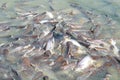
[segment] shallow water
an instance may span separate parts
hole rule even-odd
[[[20,19],[16,20],[14,18],[17,16],[16,11],[21,12],[25,12],[32,11],[37,13],[41,13],[45,11],[51,11],[50,7],[49,9],[49,4],[52,4],[52,7],[57,11],[62,10],[66,10],[71,9],[71,8],[70,4],[72,3],[76,3],[85,10],[89,10],[93,12],[95,13],[93,14],[102,15],[97,19],[96,17],[95,21],[102,24],[106,24],[101,26],[103,26],[103,34],[107,34],[105,36],[105,38],[113,38],[117,39],[118,43],[119,41],[119,30],[120,26],[119,28],[120,22],[119,24],[120,18],[118,17],[120,17],[119,13],[120,13],[119,7],[120,8],[119,2],[120,2],[119,0],[115,1],[116,0],[107,1],[109,0],[100,0],[102,1],[98,0],[97,1],[93,0],[67,0],[63,1],[59,0],[33,0],[35,1],[29,0],[30,1],[26,0],[13,0],[9,1],[5,0],[6,1],[2,0],[0,1],[0,5],[4,4],[2,3],[7,3],[6,6],[7,8],[4,10],[0,9],[0,20],[1,24],[3,22],[8,22],[12,23],[9,25],[23,25],[28,23],[27,21],[19,20]],[[107,15],[109,17],[112,22],[112,23],[107,24],[107,22],[105,22],[105,16]],[[84,15],[78,15],[79,19],[75,21],[78,22],[80,21],[77,21],[81,19],[84,18]],[[85,26],[90,27],[88,24],[85,24]],[[11,34],[15,32],[9,31],[12,32]],[[114,35],[114,36],[111,35],[115,34]],[[12,17],[13,19],[11,19]],[[52,2],[49,2],[50,1]],[[111,25],[112,24],[114,25]],[[9,32],[8,33],[9,35]]]
[[[37,13],[42,13],[46,11],[51,11],[53,10],[49,7],[52,6],[55,11],[58,12],[62,11],[67,13],[67,12],[76,10],[76,14],[78,11],[78,14],[73,18],[77,19],[73,22],[81,24],[83,27],[84,25],[83,29],[88,29],[94,25],[90,23],[83,23],[87,21],[87,16],[82,13],[79,13],[79,9],[80,11],[81,9],[74,7],[69,6],[72,4],[73,4],[77,5],[82,8],[83,11],[89,11],[93,12],[93,16],[92,14],[91,17],[94,21],[95,23],[99,23],[100,24],[102,28],[100,32],[99,36],[96,37],[99,39],[108,40],[112,38],[115,40],[116,40],[118,48],[120,45],[120,35],[119,37],[120,31],[120,9],[120,0],[0,0],[0,6],[2,6],[2,4],[6,3],[6,8],[4,9],[0,8],[0,23],[8,23],[8,26],[11,26],[10,30],[4,31],[6,32],[2,31],[0,33],[0,44],[5,43],[3,44],[7,44],[17,41],[14,38],[14,37],[18,37],[22,35],[26,32],[24,29],[19,29],[15,26],[23,26],[29,23],[31,19],[28,18],[27,20],[25,19],[19,18],[19,14],[15,13],[17,12],[24,13],[30,12]],[[48,71],[44,70],[45,68],[43,68],[43,71],[45,71],[46,76],[51,74],[52,78],[51,80],[72,80],[76,79],[76,75],[78,75],[76,72],[74,76],[73,73],[68,73],[71,71],[56,72],[56,73]],[[114,67],[109,67],[111,68],[106,69],[112,76],[111,75],[110,80],[120,80],[120,75],[116,70]],[[86,80],[103,80],[104,77],[106,72],[98,72],[97,74],[93,76]],[[7,37],[12,34],[13,38],[10,38]],[[22,40],[18,42],[23,44]],[[99,17],[95,17],[96,14]],[[33,41],[29,41],[30,43]],[[28,77],[26,80],[29,79]],[[33,33],[36,34],[38,33]],[[58,76],[59,75],[61,76]]]

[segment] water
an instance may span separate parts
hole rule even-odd
[[[100,24],[102,28],[99,37],[98,35],[98,39],[108,40],[112,38],[116,40],[118,48],[120,45],[120,35],[119,37],[120,31],[120,26],[119,28],[120,22],[120,0],[0,0],[0,6],[2,6],[5,2],[6,4],[6,9],[0,8],[0,23],[8,23],[9,26],[11,26],[10,30],[6,31],[7,32],[1,31],[0,34],[0,44],[5,43],[10,43],[16,41],[10,38],[6,38],[6,36],[13,35],[11,36],[16,37],[21,35],[25,32],[24,29],[19,29],[15,27],[25,25],[29,23],[31,19],[25,19],[19,18],[19,13],[23,14],[29,12],[37,13],[41,13],[47,11],[52,11],[52,8],[51,10],[50,6],[57,12],[63,11],[64,12],[76,11],[76,15],[74,17],[76,20],[73,22],[78,23],[85,27],[82,29],[88,29],[94,25],[90,23],[83,23],[87,21],[87,17],[83,13],[79,13],[79,9],[74,7],[69,6],[72,4],[75,4],[82,8],[83,11],[89,11],[93,12],[93,15],[89,16],[95,21],[93,22],[98,23]],[[66,75],[57,76],[59,77],[58,78],[62,77],[61,79],[57,79],[57,80],[70,80],[69,78],[66,78],[64,79],[64,77],[71,77],[71,79],[72,80],[75,79],[76,75],[74,76],[69,76],[73,74],[71,73],[67,73],[70,71],[68,71],[64,72],[56,73],[56,76],[54,75],[53,71],[52,73],[55,77],[53,80],[55,80],[58,77],[56,77],[57,75],[62,74],[62,73]],[[107,69],[113,76],[109,78],[111,79],[109,80],[120,80],[119,73],[117,73],[115,68],[111,67]],[[87,80],[103,80],[104,75],[98,74],[98,75],[96,74],[95,76]],[[45,73],[50,75],[49,71]],[[95,17],[96,14],[99,17]],[[99,79],[95,77],[99,76]],[[20,43],[22,42],[21,40]]]

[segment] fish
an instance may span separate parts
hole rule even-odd
[[[9,23],[0,23],[0,32],[3,31],[10,30],[10,28]]]
[[[79,26],[81,25],[70,23],[72,24],[68,24],[68,27],[69,25],[71,29],[79,29],[83,27],[84,26]]]
[[[18,73],[15,69],[11,68],[11,75],[13,79],[14,80],[22,80],[22,79]]]
[[[92,59],[93,58],[89,55],[86,56],[81,60],[77,63],[77,65],[75,69],[75,71],[80,72],[81,72],[86,69],[92,65],[94,65],[94,64],[96,61]]]
[[[112,39],[111,38],[110,43],[113,48],[112,50],[114,55],[117,57],[120,57],[119,52],[119,50],[117,46],[116,45],[116,41]]]
[[[78,43],[80,42],[75,41],[77,40],[71,39],[66,36],[66,37],[63,38],[65,39],[64,43],[69,42],[73,43],[75,46],[80,47],[82,46]]]
[[[7,3],[3,3],[1,7],[1,9],[5,10],[7,7]]]
[[[3,49],[3,55],[6,56],[9,54],[9,50],[7,49]]]
[[[32,53],[31,52],[36,48],[33,46],[30,47],[26,49],[28,50],[25,50],[25,54],[23,55],[24,57],[29,55],[30,56],[35,55]]]
[[[6,43],[1,43],[0,46],[1,47]]]
[[[17,47],[14,49],[10,51],[10,53],[14,53],[18,51],[21,51],[23,48],[23,46],[18,46],[20,47]]]
[[[53,32],[53,36],[55,39],[62,40],[64,35],[62,34],[64,33]]]
[[[31,63],[29,57],[22,57],[22,61],[23,65],[27,66],[25,67],[30,67],[31,65]]]
[[[36,15],[38,16],[33,17],[33,20],[34,22],[42,24],[50,22],[51,21],[49,19],[51,19],[55,18],[54,17],[54,16],[51,12],[47,11],[45,12],[44,12],[40,14]],[[48,17],[50,18],[48,19],[46,19],[43,18]]]
[[[39,23],[39,21],[43,20],[46,16],[46,12],[42,12],[44,13],[39,14],[34,17],[33,16],[33,20],[35,23]]]
[[[44,76],[43,79],[44,80],[49,80],[49,77],[48,76]]]
[[[54,19],[54,15],[50,12],[47,11],[46,14],[48,17],[52,19],[53,17]]]
[[[74,70],[74,69],[76,65],[75,63],[70,63],[66,65],[61,67],[62,71],[63,70],[69,69]]]
[[[49,20],[42,20],[41,19],[40,24],[44,24],[49,22]]]
[[[51,11],[55,11],[55,9],[51,6],[53,5],[49,4],[49,7]]]
[[[90,44],[88,41],[79,40],[72,34],[68,31],[65,33],[70,37],[72,38],[70,39],[73,39],[77,41],[77,45],[79,43],[81,45],[87,48],[91,45]]]
[[[105,80],[110,80],[110,78],[112,75],[108,73],[106,73],[105,78],[102,79]]]
[[[48,41],[46,45],[46,50],[53,50],[54,48],[55,43],[55,39],[53,38],[49,40]]]
[[[42,78],[43,74],[44,73],[40,71],[36,73],[32,79],[33,80],[40,80],[38,79]]]

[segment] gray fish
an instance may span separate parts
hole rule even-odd
[[[40,71],[36,73],[32,79],[33,80],[38,80],[43,76],[43,72]]]
[[[44,76],[43,79],[44,80],[49,80],[49,77],[48,76]]]
[[[13,78],[13,80],[22,80],[20,76],[16,70],[12,68],[11,69],[11,74]]]
[[[9,25],[7,24],[9,23],[0,23],[0,31],[5,31],[10,29]]]
[[[7,8],[7,3],[3,3],[1,7],[2,10],[3,8],[3,10]]]

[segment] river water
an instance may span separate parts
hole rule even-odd
[[[52,12],[53,8],[55,12],[63,11],[64,12],[75,11],[73,10],[77,11],[74,13],[76,13],[80,10],[82,10],[78,8],[82,8],[83,12],[86,11],[91,12],[94,14],[90,16],[94,21],[96,23],[100,24],[102,28],[102,29],[98,38],[99,39],[107,40],[112,39],[114,39],[117,43],[118,49],[120,45],[120,35],[119,37],[120,31],[120,0],[0,0],[0,7],[1,5],[0,12],[0,23],[9,23],[5,25],[15,26],[19,26],[28,24],[30,19],[27,20],[19,19],[19,12],[22,16],[23,13],[23,15],[28,12],[40,13],[48,11]],[[15,40],[6,38],[6,36],[12,35],[13,36],[18,36],[23,34],[23,29],[21,29],[21,30],[14,27],[13,26],[10,30],[3,32],[5,31],[1,31],[0,34],[0,44],[4,43],[5,44]],[[76,21],[73,22],[78,23],[82,25],[86,29],[92,27],[92,24],[88,23],[89,24],[85,23],[85,24],[83,23],[87,21],[86,16],[86,15],[79,13],[76,16],[75,14]],[[120,74],[112,67],[111,66],[108,70],[108,72],[113,76],[109,78],[111,79],[109,80],[120,80]],[[102,72],[98,73],[94,76],[91,77],[87,80],[103,80],[103,78],[106,72]],[[63,77],[59,77],[62,79],[56,79],[59,80],[68,80],[63,74]],[[49,70],[47,74],[50,74]],[[70,73],[65,73],[66,75]],[[71,72],[69,76],[72,75]],[[73,80],[74,78],[73,79],[69,79],[69,80]],[[70,5],[74,4],[73,5],[73,6]],[[74,6],[77,5],[77,7]],[[97,16],[99,17],[94,17]],[[2,29],[1,27],[0,29]],[[58,74],[60,74],[59,72]]]

